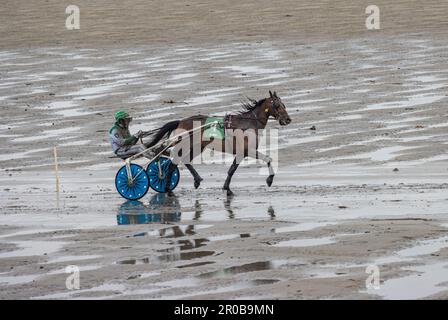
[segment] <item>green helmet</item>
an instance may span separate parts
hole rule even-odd
[[[130,117],[128,112],[125,110],[118,110],[115,114],[115,120],[118,121],[122,119],[128,118]]]

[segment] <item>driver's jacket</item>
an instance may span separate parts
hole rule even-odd
[[[138,138],[130,134],[130,132],[128,128],[123,128],[115,124],[109,131],[109,137],[114,153],[117,153],[117,150],[121,148],[125,148],[125,149],[133,145],[134,145],[138,142]]]

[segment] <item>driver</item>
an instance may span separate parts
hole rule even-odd
[[[131,135],[129,129],[129,125],[132,120],[132,118],[126,110],[118,110],[115,114],[115,122],[113,127],[109,131],[109,136],[114,153],[120,158],[125,159],[139,153],[143,152],[146,148],[141,144],[137,145],[137,143],[143,135],[143,131],[138,131],[135,135]]]

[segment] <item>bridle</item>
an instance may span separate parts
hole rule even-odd
[[[254,111],[255,110],[251,110],[250,112],[253,117],[246,117],[239,115],[235,115],[240,119],[244,119],[249,120],[256,121],[264,125],[265,125],[257,116]],[[275,103],[273,99],[270,99],[271,107],[274,110],[276,110],[277,106],[276,108]],[[276,111],[276,114],[271,115],[273,116],[275,120],[278,120],[279,116],[279,112]],[[264,110],[266,114],[268,113],[269,109],[268,107],[265,107],[265,110]],[[269,118],[269,117],[270,116],[266,117]]]
[[[276,113],[271,116],[273,116],[275,120],[278,120],[280,116],[280,114],[277,110],[278,106],[277,107],[273,99],[271,97],[270,101],[272,110],[276,111],[274,112]],[[267,113],[269,109],[267,107],[265,110],[266,114]]]

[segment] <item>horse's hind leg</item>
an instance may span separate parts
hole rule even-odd
[[[269,188],[272,184],[273,180],[275,174],[271,164],[272,160],[270,157],[258,151],[257,152],[257,158],[262,160],[267,163],[269,174],[268,179],[267,177],[266,182]]]
[[[229,187],[230,185],[231,179],[233,175],[237,169],[239,165],[239,162],[237,162],[237,157],[235,157],[233,162],[230,168],[229,167],[228,175],[226,179],[225,183],[223,187],[223,190],[226,190],[227,196],[233,196],[233,192],[231,191]]]
[[[203,180],[198,173],[191,164],[185,164],[185,167],[189,170],[192,175],[194,179],[194,186],[196,190],[200,185],[201,181]]]
[[[196,190],[200,185],[201,181],[203,180],[198,173],[191,164],[196,155],[195,156],[194,151],[193,144],[190,144],[190,149],[182,158],[183,163],[184,161],[185,166],[190,172],[192,175],[194,179],[194,186]],[[193,139],[190,140],[194,143]]]

